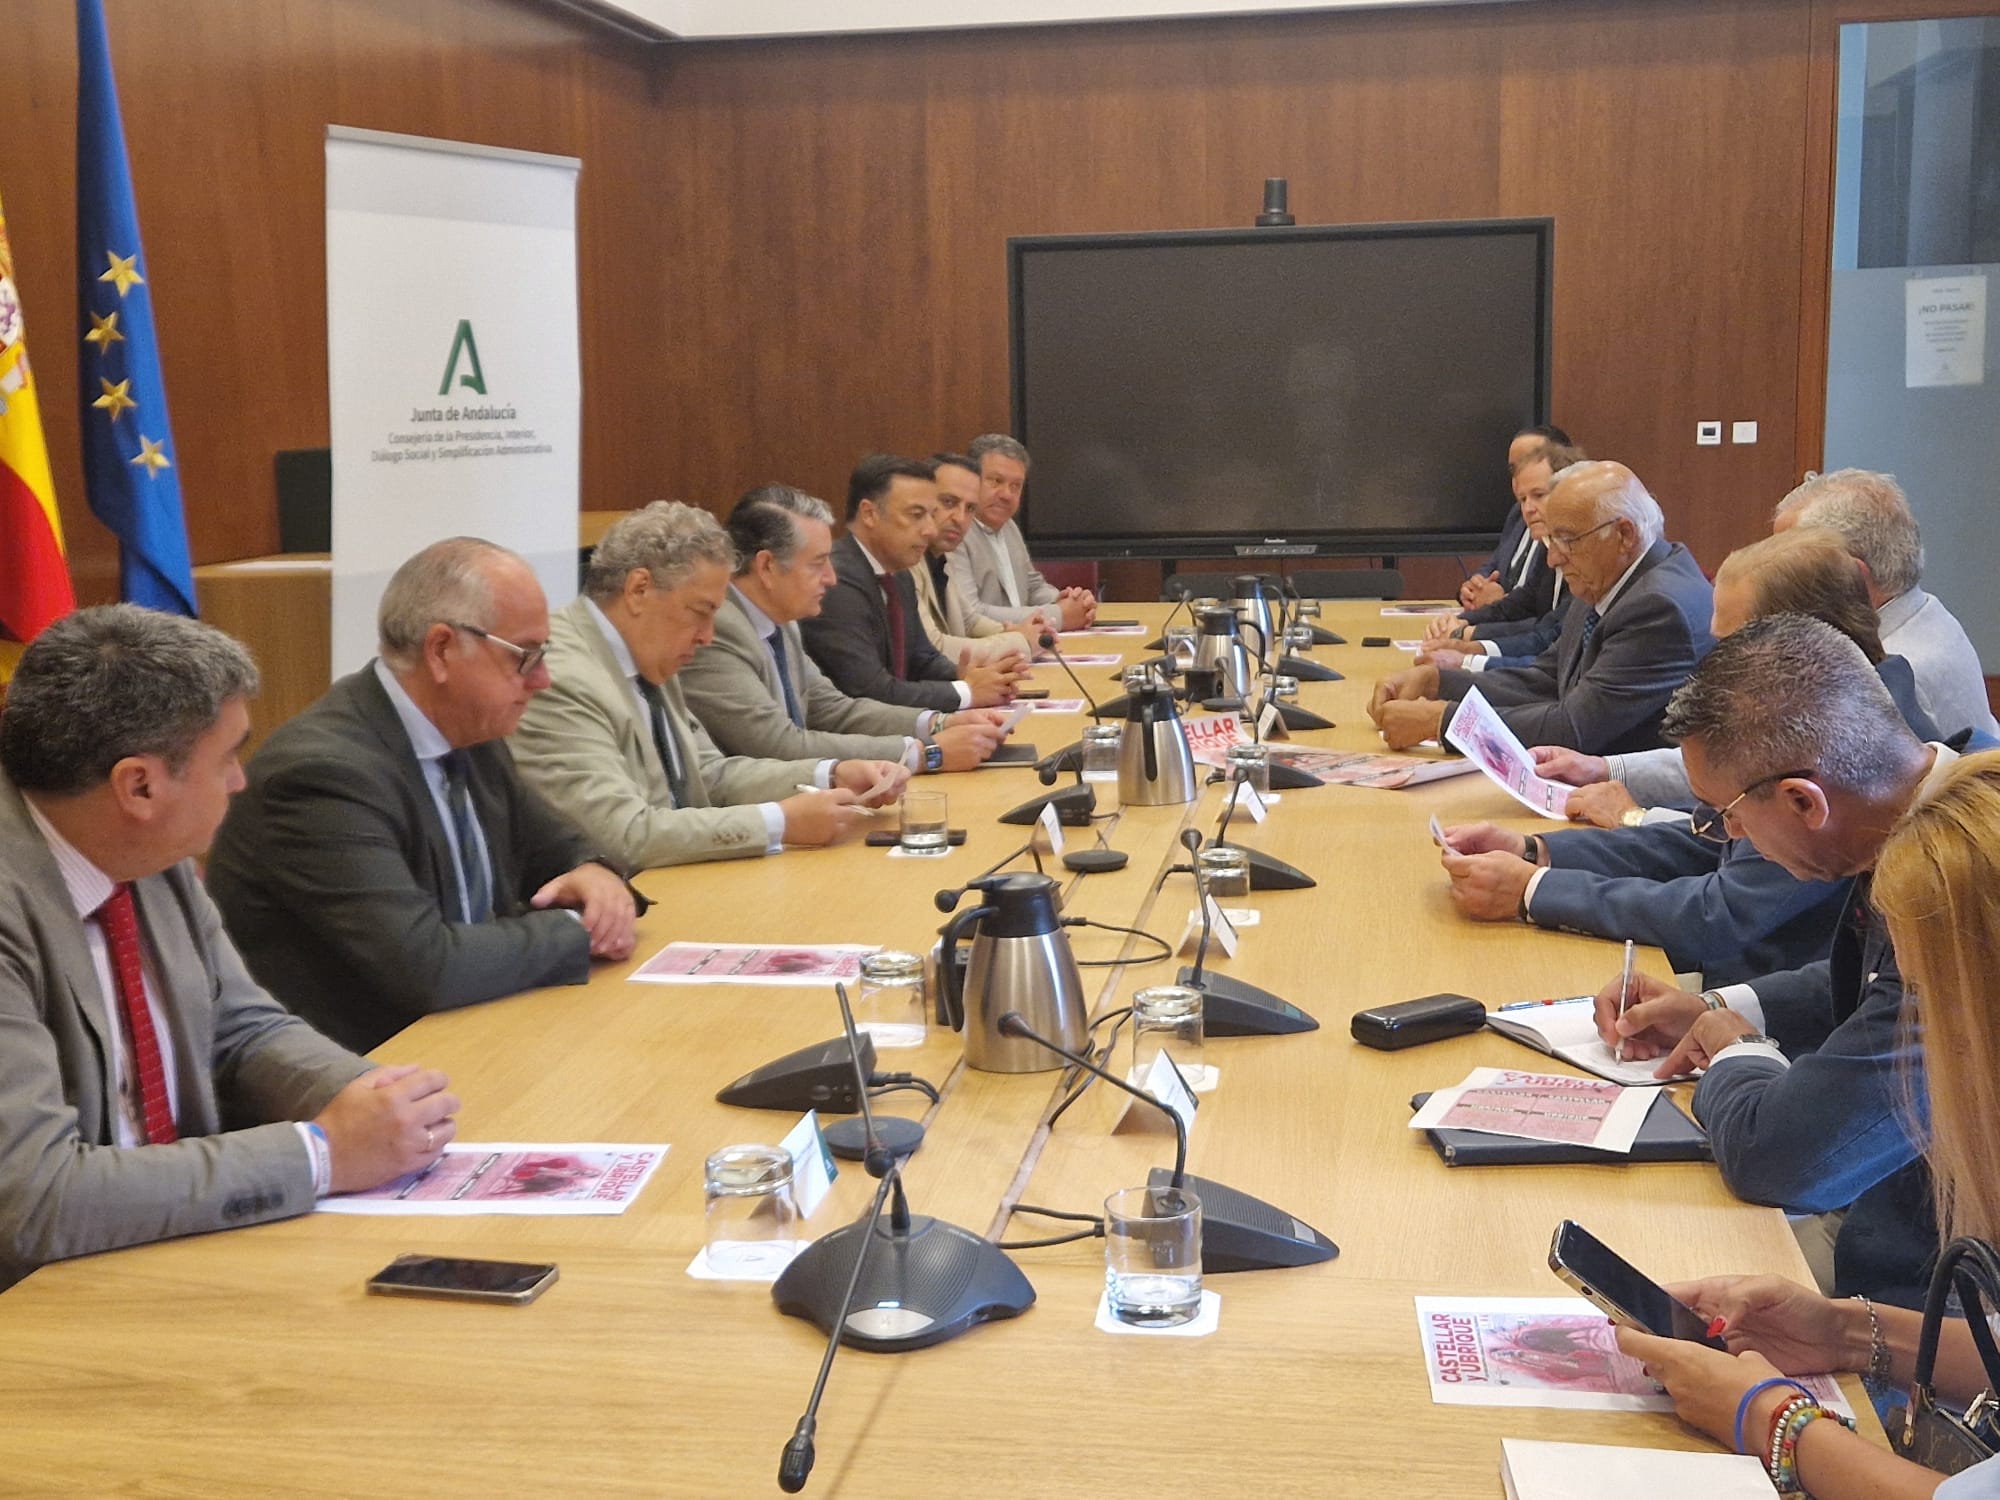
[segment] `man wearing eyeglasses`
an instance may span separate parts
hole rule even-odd
[[[291,1009],[355,1051],[366,1051],[426,1014],[552,984],[582,983],[593,958],[622,959],[634,948],[635,898],[582,833],[521,782],[504,742],[532,698],[546,687],[547,602],[531,569],[515,553],[463,536],[432,544],[400,567],[384,591],[378,615],[379,656],[273,734],[247,767],[248,785],[232,804],[209,857],[208,887],[253,975]]]
[[[1684,546],[1664,540],[1660,508],[1630,469],[1615,462],[1587,462],[1566,468],[1545,500],[1548,558],[1575,597],[1557,641],[1528,666],[1478,674],[1424,663],[1378,681],[1368,709],[1389,747],[1396,750],[1441,737],[1457,705],[1475,686],[1524,744],[1559,745],[1598,755],[1659,746],[1659,723],[1667,701],[1714,643],[1708,630],[1713,600],[1708,582]]]
[[[1640,975],[1622,1015],[1615,981],[1595,998],[1600,1035],[1631,1058],[1657,1061],[1662,1079],[1705,1070],[1692,1103],[1725,1179],[1739,1196],[1807,1216],[1799,1238],[1825,1291],[1920,1305],[1936,1234],[1908,1101],[1922,1098],[1920,1050],[1900,1020],[1905,998],[1894,951],[1869,905],[1869,873],[1894,824],[1938,784],[1956,756],[1946,745],[1919,741],[1858,645],[1821,621],[1780,614],[1748,624],[1720,644],[1669,707],[1666,728],[1681,744],[1690,786],[1728,837],[1742,837],[1802,881],[1853,880],[1826,957],[1810,965],[1695,995]]]

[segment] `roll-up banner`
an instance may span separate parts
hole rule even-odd
[[[338,677],[374,655],[377,603],[390,575],[412,554],[441,537],[475,534],[510,548],[529,560],[555,608],[576,593],[579,507],[580,393],[575,212],[578,159],[333,126],[326,139],[328,336],[332,469],[332,671]]]

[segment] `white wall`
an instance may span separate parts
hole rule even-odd
[[[595,0],[599,9],[623,14],[660,31],[689,40],[1083,22],[1447,4],[1493,3],[1497,0],[1255,0],[1255,4],[1225,0]]]

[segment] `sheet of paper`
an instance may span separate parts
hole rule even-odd
[[[1003,734],[1011,734],[1028,715],[1032,710],[1035,703],[1031,700],[1019,700],[1010,706],[1001,726]]]
[[[1302,770],[1330,785],[1350,785],[1381,789],[1399,789],[1476,772],[1478,768],[1462,757],[1432,758],[1374,752],[1326,751],[1315,747],[1285,746],[1274,749],[1273,760]]]
[[[1608,1496],[1639,1496],[1654,1500],[1771,1500],[1773,1488],[1758,1456],[1713,1452],[1695,1452],[1502,1438],[1502,1469],[1509,1496],[1522,1500],[1604,1500]]]
[[[1672,1402],[1639,1364],[1617,1350],[1613,1328],[1597,1307],[1578,1297],[1468,1299],[1417,1297],[1415,1303],[1434,1403],[1621,1411],[1672,1411]],[[1833,1379],[1813,1375],[1802,1382],[1833,1410],[1850,1412]]]
[[[327,1198],[317,1205],[320,1212],[385,1216],[464,1216],[496,1214],[564,1216],[621,1214],[631,1205],[668,1153],[668,1145],[488,1143],[451,1143],[429,1168],[366,1191]]]
[[[1413,1129],[1456,1129],[1585,1147],[1627,1155],[1656,1096],[1650,1089],[1624,1087],[1604,1080],[1494,1068],[1476,1068],[1458,1086],[1434,1091],[1410,1122]]]
[[[1111,636],[1142,636],[1148,633],[1145,626],[1135,625],[1101,626],[1092,626],[1079,630],[1066,630],[1060,633],[1063,639]]]
[[[1245,741],[1246,736],[1243,724],[1234,714],[1194,715],[1183,721],[1183,729],[1188,741],[1191,757],[1196,763],[1219,769],[1225,766],[1227,748]]]
[[[1123,659],[1119,653],[1065,653],[1065,659],[1072,668],[1083,667],[1118,667]]]
[[[1455,603],[1444,601],[1423,601],[1384,605],[1380,612],[1383,617],[1425,616],[1455,612],[1459,606]]]
[[[1445,735],[1450,744],[1462,751],[1479,769],[1517,801],[1546,818],[1565,822],[1570,787],[1541,778],[1535,771],[1531,754],[1475,688],[1470,689],[1452,717]]]
[[[1088,705],[1084,699],[1076,698],[1052,698],[1026,701],[1025,705],[1030,713],[1056,713],[1079,714],[1087,711]]]
[[[629,976],[631,982],[682,984],[821,985],[858,982],[862,959],[878,950],[878,945],[850,944],[781,946],[773,945],[721,944],[677,941],[668,944]]]
[[[1984,381],[1987,277],[1974,273],[1946,278],[1923,278],[1906,281],[1906,388],[1982,385]]]
[[[1428,825],[1430,838],[1435,845],[1442,848],[1447,846],[1444,830],[1436,815],[1431,814]]]

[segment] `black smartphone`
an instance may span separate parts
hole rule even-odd
[[[866,834],[864,842],[867,847],[885,848],[897,846],[900,842],[900,836],[897,830],[872,830]],[[950,829],[948,833],[948,842],[952,847],[961,846],[966,842],[967,834],[966,829]]]
[[[1385,636],[1365,636],[1361,642],[1361,646],[1371,648],[1386,647],[1392,645],[1392,638]]]
[[[1125,619],[1097,618],[1092,623],[1096,628],[1105,629],[1123,628],[1127,629],[1139,626],[1141,622],[1136,619]]]
[[[522,1305],[536,1300],[558,1277],[558,1267],[552,1263],[523,1263],[405,1253],[375,1275],[367,1284],[368,1292],[380,1295],[434,1297]]]
[[[1016,692],[1016,700],[1047,700],[1050,696],[1050,689],[1023,689]]]
[[[1708,1320],[1672,1296],[1571,1220],[1558,1224],[1549,1251],[1549,1267],[1564,1282],[1619,1323],[1651,1334],[1695,1342],[1719,1350],[1727,1350],[1724,1342],[1707,1334]]]

